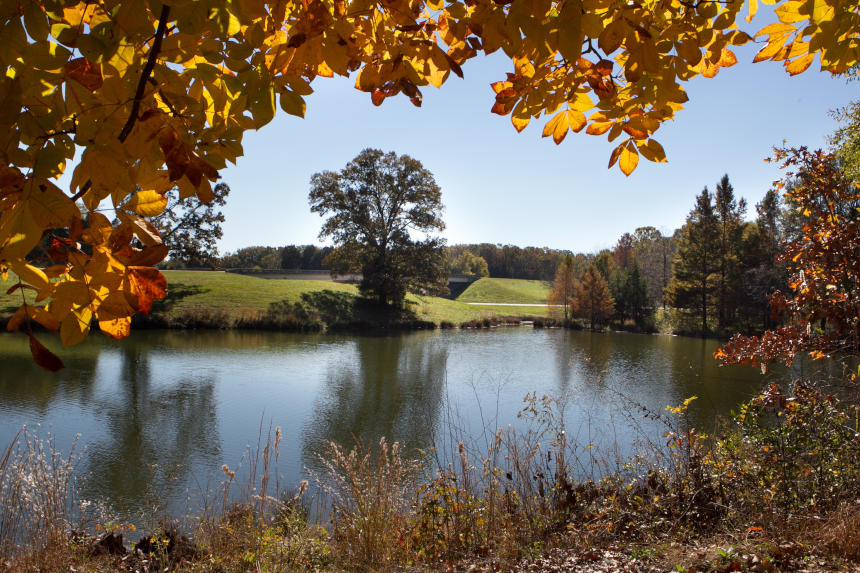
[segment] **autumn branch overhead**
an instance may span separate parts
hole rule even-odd
[[[166,31],[170,13],[170,5],[163,4],[159,18],[158,25],[150,52],[147,61],[137,85],[136,92],[132,103],[132,107],[130,115],[126,123],[119,134],[118,138],[120,142],[124,142],[131,132],[137,119],[140,105],[145,93],[145,88],[155,66],[158,55],[160,51],[163,38]]]
[[[656,4],[651,0],[538,0],[527,2],[500,0],[305,0],[301,2],[201,0],[163,4],[158,16],[130,0],[45,2],[26,0],[0,11],[3,39],[0,56],[0,186],[0,270],[10,269],[48,305],[30,319],[59,332],[64,345],[82,341],[94,320],[109,336],[127,336],[133,314],[147,310],[153,299],[164,295],[164,279],[151,266],[167,256],[163,242],[149,220],[167,209],[166,191],[177,188],[181,197],[211,201],[218,172],[243,155],[243,134],[271,123],[278,110],[302,118],[317,77],[350,76],[375,105],[402,94],[419,105],[423,87],[440,87],[471,58],[500,51],[510,59],[511,71],[493,85],[492,113],[507,117],[519,132],[532,122],[542,122],[542,135],[560,144],[571,132],[605,137],[612,146],[608,163],[630,176],[641,158],[663,163],[667,156],[655,134],[688,101],[684,83],[697,76],[711,77],[737,62],[733,49],[756,38],[763,43],[754,60],[780,62],[791,75],[804,72],[818,59],[822,70],[841,73],[860,62],[860,4],[854,0],[774,0],[776,20],[752,36],[739,29],[743,0],[698,1],[666,0]],[[38,245],[57,228],[67,240],[53,265],[32,265]],[[148,89],[170,96],[141,111]],[[70,164],[75,166],[68,189],[60,189],[56,183]],[[76,204],[79,199],[88,211],[86,229]],[[114,222],[100,214],[104,208],[118,213]],[[749,22],[759,1],[749,0]]]

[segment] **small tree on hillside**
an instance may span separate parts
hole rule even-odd
[[[611,316],[614,310],[614,302],[609,290],[608,283],[603,278],[598,270],[592,265],[586,270],[581,279],[574,302],[574,314],[578,317],[586,319],[592,329],[598,324],[602,323]]]
[[[365,149],[339,172],[326,171],[312,175],[309,198],[311,210],[327,218],[320,233],[320,239],[332,238],[337,247],[327,259],[333,274],[360,271],[363,275],[359,290],[382,304],[403,306],[407,291],[430,293],[447,292],[447,276],[442,238],[434,236],[434,232],[443,230],[441,192],[432,175],[420,162],[406,155],[400,156],[374,149]],[[423,240],[413,239],[412,233],[425,235]]]
[[[565,321],[569,320],[571,302],[577,291],[577,284],[574,267],[575,263],[572,255],[568,254],[562,259],[556,272],[552,287],[548,296],[548,304],[553,305],[561,305],[563,309]]]

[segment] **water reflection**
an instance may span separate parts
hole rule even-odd
[[[571,343],[570,332],[565,328],[558,337],[554,340],[552,345],[557,372],[558,393],[563,394],[569,390],[574,362],[577,356]]]
[[[96,441],[89,446],[85,461],[86,479],[83,494],[88,499],[109,499],[117,509],[139,509],[179,499],[194,472],[218,464],[222,457],[217,429],[214,378],[178,378],[165,384],[153,383],[151,372],[152,349],[128,339],[117,350],[119,360],[118,377],[114,383],[105,384],[94,400],[96,416],[102,421]]]
[[[85,401],[90,400],[98,356],[98,349],[84,344],[80,351],[65,359],[67,367],[58,373],[51,373],[35,366],[29,350],[28,338],[22,336],[4,335],[0,355],[3,364],[0,370],[0,411],[15,411],[25,409],[43,413],[58,401]]]
[[[314,407],[313,417],[303,444],[303,461],[308,468],[319,469],[317,454],[323,451],[325,442],[332,441],[348,446],[358,442],[371,446],[384,436],[391,442],[398,441],[409,450],[426,447],[432,443],[443,400],[448,358],[448,346],[433,335],[418,333],[378,337],[361,336],[355,342],[355,362],[345,365],[339,361],[330,365],[327,371],[325,385]]]
[[[171,509],[182,511],[186,490],[197,491],[219,479],[222,462],[235,469],[248,444],[256,444],[261,419],[283,427],[285,439],[281,446],[281,484],[293,485],[302,477],[303,466],[319,470],[317,457],[327,439],[350,445],[357,439],[372,445],[383,435],[410,448],[423,448],[457,434],[457,439],[489,440],[497,427],[524,423],[516,417],[526,393],[570,396],[566,416],[568,436],[584,447],[593,443],[625,455],[633,452],[636,440],[664,441],[661,424],[643,416],[645,411],[664,414],[666,405],[679,403],[692,394],[700,397],[689,409],[689,424],[708,430],[717,415],[724,415],[779,372],[765,378],[752,368],[719,369],[711,357],[717,342],[698,339],[546,329],[513,328],[488,331],[439,331],[379,336],[313,335],[255,332],[135,332],[130,340],[118,342],[95,335],[79,346],[61,351],[68,368],[58,374],[44,373],[31,363],[26,337],[0,336],[0,445],[7,443],[23,423],[50,425],[66,452],[74,434],[82,434],[86,498],[106,500],[130,513],[155,501],[172,503]]]

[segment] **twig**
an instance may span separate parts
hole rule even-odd
[[[124,142],[132,130],[137,119],[139,108],[145,92],[146,84],[154,68],[161,46],[162,41],[166,31],[170,10],[170,6],[165,3],[162,7],[158,25],[152,47],[138,83],[136,93],[132,105],[131,113],[126,123],[118,136],[119,142]]]

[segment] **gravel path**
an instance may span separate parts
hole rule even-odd
[[[549,305],[545,304],[525,303],[506,303],[484,302],[466,302],[467,305],[484,306],[503,306],[526,307],[563,307],[563,305]]]

